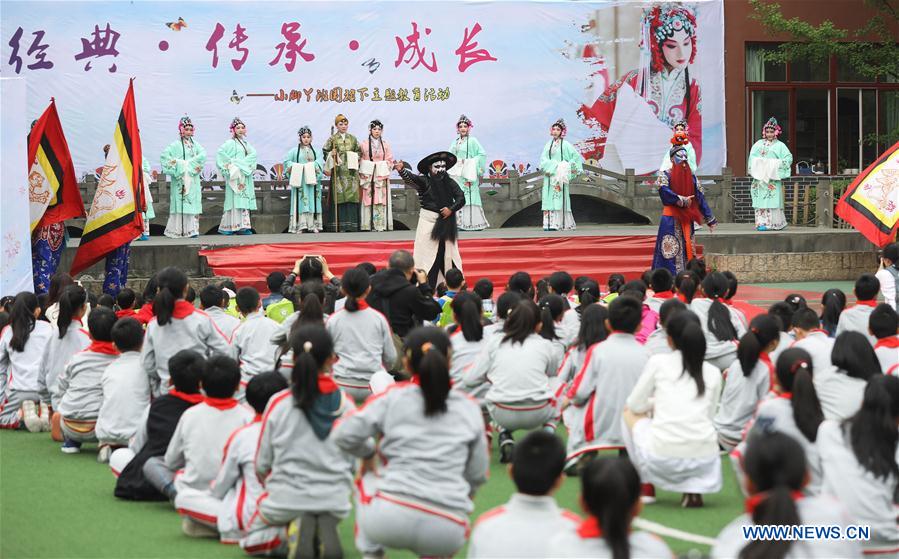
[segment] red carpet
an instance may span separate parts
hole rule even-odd
[[[576,237],[465,239],[460,241],[463,268],[469,287],[483,277],[491,279],[499,293],[510,275],[521,270],[529,272],[535,280],[562,268],[574,276],[589,275],[604,284],[610,273],[622,273],[629,279],[636,278],[651,265],[655,235],[636,236],[598,236]],[[412,240],[408,241],[307,242],[232,247],[200,251],[217,275],[232,277],[239,286],[252,285],[261,291],[266,291],[264,280],[267,274],[275,270],[289,271],[297,260],[306,255],[321,255],[325,257],[333,273],[339,276],[348,268],[364,261],[371,262],[380,269],[386,266],[389,255],[396,249],[412,250]]]

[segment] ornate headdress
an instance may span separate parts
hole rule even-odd
[[[768,120],[763,127],[763,138],[765,130],[772,129],[775,133],[776,138],[781,134],[782,130],[777,121],[775,117],[771,116]]]
[[[563,118],[560,118],[552,124],[551,127],[552,128],[556,127],[560,128],[561,132],[561,136],[564,137],[567,132],[567,127]]]
[[[672,146],[684,146],[689,143],[689,139],[688,135],[684,132],[676,132],[671,139]]]
[[[682,127],[684,128],[684,132],[686,132],[689,130],[689,126],[686,120],[680,120],[674,124],[673,128]]]
[[[310,136],[313,134],[309,125],[302,125],[298,130],[298,136],[301,136],[308,133]]]
[[[463,114],[458,118],[457,123],[457,127],[461,124],[466,124],[469,128],[473,127],[473,123],[472,122],[466,115]]]
[[[339,123],[344,121],[348,123],[349,122],[347,117],[346,116],[342,114],[338,114],[335,118],[335,125],[339,124]]]
[[[662,43],[673,36],[676,31],[685,31],[687,35],[691,37],[692,49],[689,63],[693,63],[696,53],[696,30],[697,24],[694,12],[685,6],[675,3],[665,3],[644,11],[642,23],[642,35],[641,50],[650,52],[651,58],[651,69],[658,72],[663,70],[665,61],[661,48]]]
[[[380,120],[376,119],[375,119],[370,122],[369,126],[369,130],[376,128],[383,130],[383,124]]]
[[[229,129],[232,135],[234,134],[236,126],[242,124],[245,126],[245,124],[239,117],[235,117],[232,121],[229,127]]]
[[[183,131],[186,126],[194,127],[194,126],[189,116],[185,115],[186,116],[181,117],[178,124],[179,134],[183,135]]]

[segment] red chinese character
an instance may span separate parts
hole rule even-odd
[[[460,72],[465,72],[468,67],[476,63],[486,61],[497,61],[497,58],[493,57],[485,48],[477,49],[478,41],[471,41],[482,29],[479,23],[476,22],[470,33],[468,28],[465,29],[464,36],[462,43],[454,53],[460,56],[458,68]]]
[[[206,50],[213,53],[212,67],[216,68],[218,64],[218,57],[217,42],[223,37],[225,28],[221,23],[216,23],[215,28],[206,45]]]
[[[395,62],[395,67],[397,67],[402,63],[410,63],[414,57],[417,59],[410,69],[416,69],[420,64],[432,72],[437,72],[437,65],[435,55],[431,52],[431,62],[429,65],[425,60],[425,49],[419,45],[420,34],[416,22],[411,22],[413,32],[405,38],[408,42],[405,45],[399,36],[395,36],[396,41],[398,48],[398,56]],[[431,28],[425,28],[425,35],[431,34]],[[407,53],[410,55],[404,61],[403,59]]]
[[[233,39],[229,43],[229,47],[243,53],[241,59],[232,59],[232,65],[235,70],[239,71],[247,60],[250,51],[245,47],[240,46],[249,38],[245,33],[246,29],[244,28],[238,23],[235,30]]]
[[[73,58],[77,61],[85,58],[109,56],[117,57],[119,53],[116,48],[116,44],[121,34],[111,29],[109,22],[107,23],[105,29],[101,30],[98,25],[95,25],[95,29],[92,34],[92,39],[81,38],[82,48],[82,52],[78,54]],[[84,70],[88,72],[91,68],[91,61],[87,61]],[[116,65],[113,63],[108,72],[116,72]]]
[[[272,66],[276,65],[287,50],[285,57],[288,61],[284,64],[288,72],[293,72],[297,59],[297,55],[301,56],[307,63],[315,59],[315,55],[311,53],[307,53],[302,51],[307,42],[298,31],[301,24],[297,22],[282,23],[281,32],[286,41],[280,43],[276,46],[277,52],[277,56],[268,64]]]

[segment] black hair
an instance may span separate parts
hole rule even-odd
[[[16,295],[10,314],[10,325],[12,333],[10,343],[11,349],[18,352],[23,352],[31,333],[34,329],[36,321],[34,314],[35,310],[39,308],[37,296],[30,292],[21,292]]]
[[[536,496],[542,496],[547,495],[563,472],[566,456],[565,446],[556,435],[541,430],[531,432],[515,445],[511,466],[511,476],[519,493]]]
[[[417,327],[411,331],[405,340],[403,350],[405,355],[408,359],[408,366],[410,374],[417,375],[424,402],[424,413],[427,418],[444,413],[447,409],[446,401],[450,391],[451,385],[449,370],[449,355],[451,344],[448,336],[442,329],[425,327]]]
[[[146,284],[142,293],[143,298],[146,303],[150,303],[152,304],[154,300],[159,288],[158,281],[158,274],[154,273],[148,280]]]
[[[344,308],[348,312],[357,312],[360,308],[359,300],[363,298],[370,285],[370,280],[369,276],[364,270],[357,268],[349,268],[343,275],[341,281],[341,289],[346,295],[346,300]]]
[[[682,311],[688,310],[687,305],[680,300],[675,298],[672,298],[664,301],[659,308],[659,323],[664,328],[671,316]]]
[[[692,317],[698,318],[690,310],[675,314],[670,318],[666,326],[666,332],[673,342],[675,349],[681,351],[683,371],[692,377],[696,384],[698,397],[705,393],[705,384],[703,376],[703,366],[706,349],[706,341],[700,325]]]
[[[881,302],[871,313],[869,319],[869,329],[876,338],[881,339],[891,337],[896,335],[899,328],[899,314],[887,304]]]
[[[801,348],[788,348],[779,355],[775,369],[778,383],[783,391],[792,394],[791,401],[794,421],[802,434],[811,442],[815,442],[819,426],[824,419],[823,413],[813,380],[813,362],[808,352]]]
[[[506,291],[498,297],[496,305],[496,316],[500,319],[505,320],[508,316],[509,311],[522,300],[522,296],[518,292],[512,291]]]
[[[158,290],[153,301],[153,310],[157,320],[158,325],[163,326],[171,322],[175,306],[176,301],[182,298],[188,284],[188,279],[186,274],[178,268],[172,267],[166,267],[157,274]]]
[[[97,307],[91,310],[88,316],[87,323],[91,338],[95,341],[108,342],[112,341],[111,331],[117,319],[114,311],[106,307]]]
[[[854,292],[858,301],[868,301],[876,298],[880,290],[880,281],[872,274],[862,274],[855,282]]]
[[[733,298],[736,294],[738,289],[739,284],[736,275],[729,271],[723,271],[722,274],[727,279],[728,285],[728,290],[725,295],[724,299],[729,300]]]
[[[283,375],[278,372],[271,371],[258,374],[251,378],[247,384],[245,393],[247,403],[259,414],[263,413],[270,398],[275,394],[287,388],[288,384]]]
[[[439,298],[444,296],[448,290],[447,286],[445,281],[441,281],[436,285],[435,290],[437,297]]]
[[[237,289],[236,283],[232,280],[224,280],[220,282],[220,286],[224,289],[228,289],[233,292],[236,293]]]
[[[228,398],[233,397],[239,385],[241,377],[240,368],[236,360],[229,356],[222,354],[215,354],[207,359],[202,378],[202,386],[206,395],[213,398]]]
[[[707,274],[707,267],[704,259],[694,257],[688,261],[685,267],[686,270],[695,273],[698,277],[700,281],[704,280]]]
[[[236,298],[237,309],[244,315],[247,315],[257,310],[261,298],[259,292],[253,287],[242,287],[237,291]]]
[[[8,325],[10,321],[10,317],[9,313],[3,310],[0,310],[0,331]]]
[[[641,301],[645,300],[647,289],[647,284],[640,280],[631,280],[624,285],[619,292],[622,294],[627,291],[630,291],[639,293],[639,300]]]
[[[849,377],[868,381],[872,375],[881,373],[882,369],[877,356],[867,337],[859,332],[851,331],[845,331],[835,338],[831,355],[831,361],[834,367],[846,371]]]
[[[77,284],[73,284],[66,287],[63,291],[58,301],[59,309],[57,320],[57,325],[59,333],[59,339],[64,338],[72,321],[75,319],[75,315],[80,311],[84,309],[87,299],[87,294],[83,287]]]
[[[517,292],[521,295],[528,298],[533,299],[534,295],[534,285],[531,276],[527,272],[519,271],[511,275],[508,281],[507,290]]]
[[[899,438],[897,431],[897,420],[899,420],[899,378],[889,375],[877,375],[869,380],[865,389],[861,409],[845,422],[853,452],[860,465],[875,477],[886,480],[899,478],[899,468],[896,461],[897,442]]]
[[[768,315],[775,317],[779,322],[779,327],[782,332],[787,332],[791,329],[792,325],[793,309],[787,302],[776,302],[769,307],[768,311]]]
[[[0,298],[0,310],[8,313],[11,312],[13,304],[16,296],[11,295],[7,295]]]
[[[268,289],[270,293],[279,293],[282,285],[285,281],[286,277],[284,273],[280,271],[272,271],[266,278],[266,284]]]
[[[587,464],[582,474],[581,492],[583,502],[587,510],[598,522],[603,538],[611,551],[613,559],[630,559],[631,554],[629,539],[631,522],[636,505],[640,497],[641,481],[637,470],[627,457],[606,457],[593,460]]]
[[[650,278],[650,285],[654,292],[658,292],[671,291],[674,284],[674,278],[670,271],[666,268],[659,268],[652,271]]]
[[[360,269],[366,272],[369,276],[373,276],[377,271],[376,266],[370,262],[363,262],[355,266]]]
[[[695,272],[687,271],[682,271],[675,278],[675,284],[677,292],[680,293],[688,304],[693,300],[700,284],[701,280]]]
[[[625,278],[622,274],[618,273],[614,273],[609,276],[607,281],[607,285],[610,293],[618,293],[626,282]]]
[[[444,273],[447,288],[456,291],[462,288],[465,280],[462,271],[457,268],[451,268]]]
[[[116,321],[111,330],[111,337],[116,347],[120,352],[133,351],[140,351],[143,344],[144,334],[144,330],[142,325],[137,319],[126,317]]]
[[[64,272],[55,272],[50,279],[50,283],[47,294],[48,296],[48,306],[58,302],[65,288],[76,283],[72,277],[72,276]]]
[[[823,329],[831,336],[835,335],[840,315],[846,306],[846,296],[840,289],[828,289],[822,296],[821,302],[823,309],[820,318],[820,322]]]
[[[524,340],[534,333],[537,325],[540,321],[540,311],[536,304],[529,299],[523,298],[516,304],[510,310],[503,326],[504,335],[501,344],[509,341],[523,344]]]
[[[609,315],[609,311],[605,306],[593,303],[584,307],[581,317],[580,327],[575,345],[581,350],[585,350],[595,344],[605,340],[609,334],[605,322]]]
[[[780,334],[779,324],[776,319],[763,313],[753,318],[746,333],[740,339],[737,349],[737,358],[740,363],[744,376],[749,377],[759,360],[762,351],[773,341],[779,340]]]
[[[481,321],[482,313],[482,301],[475,293],[464,291],[457,294],[449,304],[450,305],[456,321],[466,341],[480,341],[483,337],[483,325]]]
[[[721,272],[712,272],[705,277],[702,282],[703,293],[712,300],[708,313],[707,325],[710,332],[720,341],[728,341],[737,339],[737,332],[732,322],[729,309],[720,301],[726,294],[728,290],[728,283],[726,278]]]
[[[549,283],[547,278],[542,278],[536,282],[534,300],[539,301],[545,296],[550,294],[549,287]]]
[[[643,306],[641,301],[628,295],[623,295],[616,298],[610,303],[608,317],[611,328],[614,330],[632,334],[638,331],[642,322],[642,318]]]
[[[641,273],[640,281],[642,281],[644,285],[648,287],[651,283],[651,279],[653,270],[647,269]]]
[[[188,284],[184,297],[185,301],[189,303],[193,304],[197,297],[196,292],[192,286]]]
[[[796,293],[792,293],[787,295],[784,300],[791,308],[795,314],[798,310],[808,308],[808,305],[805,297],[800,294]]]
[[[579,303],[578,307],[576,307],[577,314],[582,314],[585,308],[589,305],[597,302],[600,298],[600,293],[599,284],[594,280],[590,278],[586,278],[579,284],[576,287]]]
[[[882,257],[890,260],[894,268],[899,262],[899,243],[894,242],[885,246],[882,250]]]
[[[200,383],[203,377],[205,366],[205,360],[201,354],[196,351],[184,349],[179,351],[169,359],[167,364],[171,382],[175,389],[183,393],[194,394],[200,392]]]
[[[802,490],[807,476],[807,463],[803,449],[797,441],[788,435],[778,432],[758,432],[748,438],[743,466],[756,491],[756,498],[761,498],[752,511],[752,520],[754,525],[777,525],[800,526],[802,522],[792,494]],[[765,539],[759,538],[751,541],[743,547],[739,554],[739,559],[784,559],[790,550],[792,543],[790,539]]]
[[[793,313],[791,321],[793,327],[809,331],[819,328],[820,324],[817,314],[811,309],[807,307],[797,309]]]
[[[300,271],[299,278],[301,283],[308,281],[323,281],[323,264],[317,257],[306,257],[300,262],[299,271]]]
[[[574,281],[572,277],[568,272],[562,271],[557,271],[550,274],[548,281],[550,286],[557,295],[565,296],[574,289]]]
[[[494,288],[493,282],[487,278],[480,278],[475,284],[473,288],[473,292],[480,297],[482,301],[491,299],[493,294]]]
[[[133,289],[125,287],[127,288],[122,289],[116,297],[116,303],[119,309],[124,310],[133,308],[136,299],[136,295]]]
[[[333,340],[323,325],[303,325],[290,334],[290,343],[293,353],[294,362],[291,377],[291,391],[297,407],[308,417],[320,393],[318,379],[327,362],[334,352]]]
[[[225,294],[222,288],[213,284],[208,284],[201,290],[199,295],[202,308],[207,309],[214,307],[223,307]]]
[[[300,316],[296,323],[303,324],[311,324],[324,325],[324,317],[323,304],[325,296],[324,285],[318,282],[308,282],[300,285],[299,294],[301,299],[300,310]]]
[[[556,333],[555,322],[561,318],[565,311],[565,301],[560,295],[554,294],[549,294],[544,296],[540,299],[538,304],[540,311],[540,320],[542,324],[540,335],[546,339],[553,340],[560,338]]]
[[[97,305],[103,307],[107,308],[114,311],[115,305],[115,300],[112,295],[103,293],[105,294],[100,295],[97,301]]]

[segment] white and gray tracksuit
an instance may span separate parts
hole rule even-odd
[[[649,335],[644,343],[644,346],[650,356],[665,353],[669,353],[673,350],[668,343],[668,336],[664,328],[660,326]]]
[[[748,377],[743,374],[743,370],[739,360],[734,361],[730,367],[724,379],[724,386],[719,403],[719,407],[713,421],[718,434],[719,445],[729,451],[742,440],[744,429],[751,420],[759,404],[772,388],[771,381],[774,374],[773,366],[770,361],[761,356]]]
[[[363,457],[371,455],[370,438],[381,435],[379,450],[385,464],[376,476],[370,475],[362,480],[356,512],[359,529],[356,545],[362,553],[374,553],[384,548],[407,549],[421,556],[451,556],[464,545],[468,529],[468,516],[473,509],[471,497],[486,480],[489,466],[485,429],[480,407],[475,400],[459,391],[451,390],[446,399],[447,411],[430,417],[424,415],[424,400],[420,387],[411,381],[396,384],[368,400],[363,407],[347,416],[336,425],[332,437],[340,448]]]
[[[369,384],[372,375],[379,371],[385,371],[385,364],[390,365],[396,361],[396,349],[393,343],[391,329],[385,316],[376,310],[368,307],[351,312],[344,309],[336,312],[329,317],[325,325],[334,342],[334,350],[339,360],[333,365],[332,372],[335,381],[342,390],[359,402],[371,395]]]
[[[203,310],[210,318],[216,326],[224,335],[230,341],[233,337],[235,329],[241,324],[241,320],[237,317],[227,313],[225,310],[218,306],[214,306]]]
[[[47,348],[54,334],[53,328],[48,322],[36,321],[22,352],[15,351],[10,346],[12,331],[10,326],[4,327],[0,333],[0,429],[16,429],[20,421],[19,412],[23,402],[30,400],[36,402],[40,400],[39,389],[39,380],[42,362]]]
[[[142,428],[150,403],[151,391],[149,381],[141,366],[140,353],[136,351],[129,351],[123,353],[105,369],[101,376],[102,401],[96,425],[96,434],[100,443],[123,446],[128,445],[131,438]]]
[[[736,355],[738,340],[747,332],[744,323],[733,309],[721,302],[727,309],[733,326],[736,332],[735,340],[721,341],[708,329],[708,313],[713,300],[706,298],[696,298],[689,305],[690,310],[696,313],[700,320],[707,344],[705,360],[723,372],[736,360]]]
[[[514,493],[507,503],[482,514],[475,524],[469,544],[467,558],[472,559],[513,558],[537,558],[554,557],[554,552],[549,545],[552,538],[557,534],[567,529],[577,528],[581,520],[576,514],[560,508],[552,496],[540,496]]]
[[[39,390],[42,402],[48,403],[55,409],[59,407],[58,386],[58,379],[73,355],[87,348],[91,342],[89,332],[82,327],[80,321],[74,320],[60,339],[58,328],[54,326],[53,336],[49,342],[41,368],[39,380]]]
[[[897,347],[896,342],[899,341],[899,336],[892,336],[887,338],[881,339],[875,345],[875,351],[882,369],[883,374],[890,374],[899,376],[899,347]]]
[[[869,330],[869,322],[870,316],[876,306],[876,300],[873,301],[861,302],[845,309],[840,315],[834,337],[838,336],[845,331],[853,331],[863,334],[869,341],[873,347],[877,341],[876,337],[871,334]]]
[[[551,556],[561,558],[583,558],[610,559],[614,556],[612,550],[603,537],[590,535],[576,527],[565,529],[550,540]],[[673,558],[674,554],[660,537],[648,532],[636,531],[630,531],[628,538],[630,557],[639,558]]]
[[[231,342],[235,356],[240,366],[241,374],[241,387],[235,397],[243,399],[246,384],[255,376],[262,373],[274,371],[276,347],[270,341],[272,337],[279,329],[278,323],[268,317],[260,310],[247,315],[244,321],[237,326],[232,335]]]
[[[486,343],[487,337],[483,336],[481,340],[475,341],[466,340],[460,327],[449,336],[452,346],[452,357],[450,367],[450,376],[455,388],[465,391],[482,402],[488,387],[486,383],[474,389],[470,389],[464,385],[464,378],[468,371],[474,367]]]
[[[118,354],[96,351],[90,348],[74,355],[58,379],[59,401],[60,401],[58,410],[61,416],[61,424],[63,432],[67,438],[77,441],[96,441],[95,426],[103,400],[102,376],[107,367],[118,358]]]

